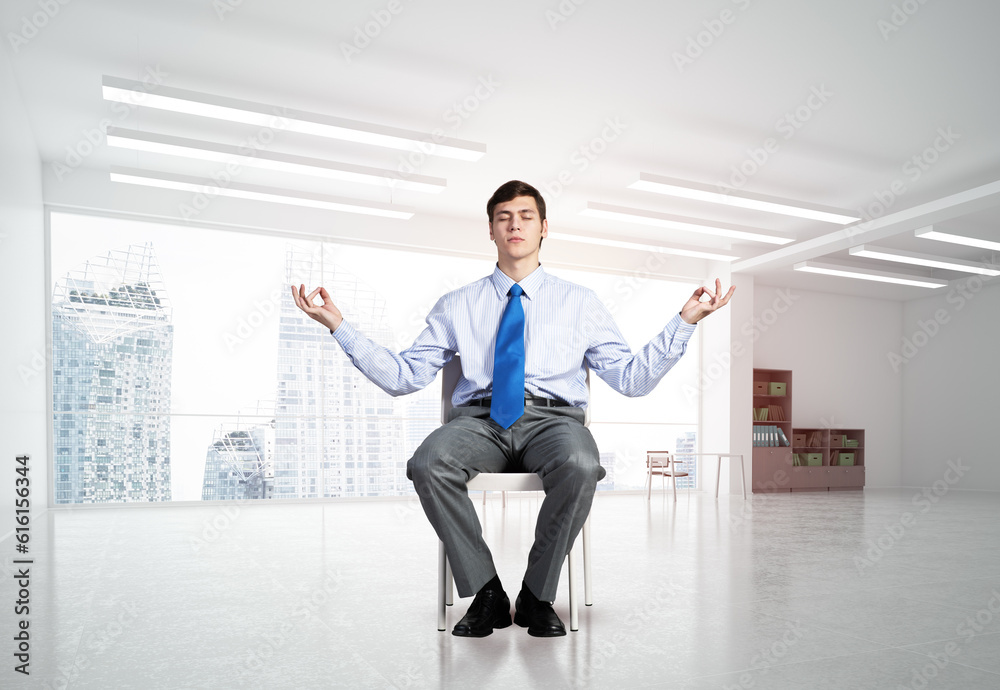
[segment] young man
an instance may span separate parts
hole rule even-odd
[[[454,391],[452,419],[429,435],[406,465],[429,521],[444,544],[460,597],[476,596],[452,633],[457,636],[482,637],[511,624],[510,602],[499,579],[465,483],[480,472],[531,471],[541,476],[545,492],[513,620],[535,637],[565,636],[565,627],[552,608],[562,564],[589,513],[597,483],[605,475],[593,437],[583,423],[587,401],[586,367],[623,395],[647,395],[683,354],[698,321],[728,303],[736,287],[724,295],[717,279],[715,292],[700,286],[659,335],[633,356],[606,308],[593,291],[547,274],[539,263],[540,244],[548,233],[544,199],[532,185],[512,180],[498,188],[487,204],[490,239],[497,247],[497,264],[492,275],[444,295],[427,316],[427,327],[407,350],[396,354],[360,335],[344,318],[322,286],[306,295],[305,286],[291,287],[298,308],[328,328],[361,373],[392,396],[423,389],[456,353],[461,354],[462,376]],[[312,302],[319,294],[323,305]]]

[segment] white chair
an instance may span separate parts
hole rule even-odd
[[[647,500],[651,500],[652,479],[655,474],[661,476],[661,491],[664,487],[665,477],[670,477],[673,491],[673,497],[675,504],[677,499],[676,490],[676,478],[689,476],[689,472],[678,468],[679,463],[674,454],[669,451],[647,451],[647,475],[648,489]]]
[[[469,490],[482,490],[484,494],[488,491],[503,491],[503,507],[506,507],[506,491],[544,491],[542,480],[536,473],[480,473],[466,484]],[[437,629],[443,632],[446,628],[446,607],[453,604],[453,577],[443,543],[439,541],[439,567]],[[442,370],[442,424],[447,423],[452,409],[452,394],[461,374],[460,358],[457,354]],[[570,631],[579,630],[578,599],[574,575],[576,552],[582,545],[578,542],[573,547],[568,557],[568,571],[570,614]],[[592,606],[590,531],[590,517],[589,514],[582,529],[582,542],[584,569],[585,605]],[[585,417],[585,425],[589,425],[589,407]],[[586,383],[589,391],[589,370]]]

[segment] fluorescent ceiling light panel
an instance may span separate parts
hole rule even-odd
[[[719,187],[691,182],[640,172],[639,180],[631,184],[629,188],[644,191],[768,212],[845,225],[861,220],[860,216],[848,214],[840,210],[735,190],[723,192]]]
[[[935,231],[932,226],[926,228],[915,230],[915,236],[920,238],[941,241],[997,251],[1000,251],[1000,242],[996,242]]]
[[[409,175],[404,177],[393,171],[262,150],[172,136],[112,127],[107,128],[107,142],[111,146],[226,163],[236,162],[248,166],[340,180],[432,193],[437,193],[446,188],[446,180],[422,175]]]
[[[549,237],[565,241],[612,247],[688,257],[731,262],[740,258],[736,256],[705,251],[638,243],[611,239],[559,233],[555,234],[550,232]]]
[[[224,196],[263,201],[406,220],[414,215],[413,209],[389,204],[338,197],[231,182],[224,187],[198,177],[112,166],[110,173],[111,181],[201,193],[209,197]]]
[[[910,275],[861,269],[838,265],[817,263],[809,261],[794,264],[793,270],[843,277],[929,288],[938,288],[948,285],[947,281],[919,277]]]
[[[751,241],[781,245],[791,243],[795,239],[766,234],[756,229],[724,223],[710,223],[694,219],[651,211],[634,209],[596,202],[588,202],[586,208],[580,212],[581,215],[608,219],[698,233]]]
[[[990,276],[1000,275],[1000,270],[989,267],[989,265],[916,253],[900,250],[879,248],[867,245],[859,245],[848,250],[851,255],[882,260],[918,265]]]
[[[142,82],[104,75],[102,79],[103,97],[107,100],[236,122],[397,149],[475,162],[486,153],[486,145],[452,138],[302,111],[293,111],[279,106],[269,105],[160,85],[152,87]]]

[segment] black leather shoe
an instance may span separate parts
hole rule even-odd
[[[510,612],[510,600],[503,590],[486,589],[476,595],[467,613],[453,629],[452,634],[457,636],[476,637],[484,637],[492,634],[493,630],[509,627],[512,623]]]
[[[547,637],[566,636],[566,631],[564,625],[548,602],[539,601],[530,591],[527,587],[523,587],[516,600],[514,622],[523,627],[527,627],[529,635],[537,637]]]

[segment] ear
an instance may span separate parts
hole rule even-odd
[[[542,221],[542,230],[541,235],[542,239],[547,238],[548,232],[548,224],[547,219],[546,219]]]
[[[490,221],[489,224],[489,237],[491,242],[495,241],[493,230],[492,221]]]

